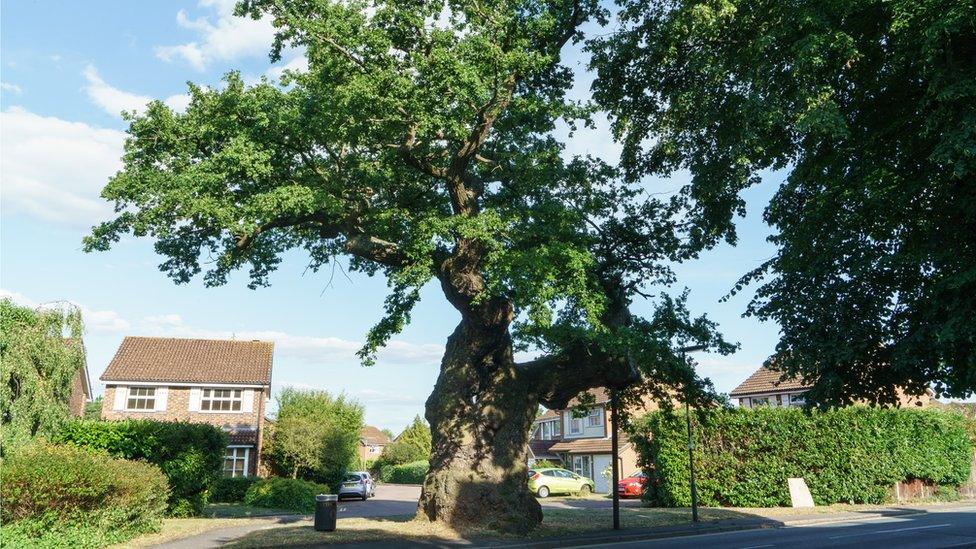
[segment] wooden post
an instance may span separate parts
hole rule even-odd
[[[613,515],[613,527],[616,531],[620,529],[619,511],[619,495],[618,491],[619,475],[618,465],[619,461],[618,438],[618,398],[616,389],[611,389],[611,404],[612,426],[611,432],[612,454],[612,478],[611,483]]]

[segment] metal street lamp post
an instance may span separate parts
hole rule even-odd
[[[693,450],[694,446],[690,410],[688,395],[686,393],[686,400],[685,404],[686,412],[686,419],[688,443],[689,464],[690,472],[690,486],[693,523],[699,523],[697,490],[696,487]],[[700,345],[696,346],[685,347],[678,350],[681,354],[682,361],[685,361],[686,353],[705,350],[706,346]]]

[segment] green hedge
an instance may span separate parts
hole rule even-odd
[[[170,516],[188,516],[201,514],[207,502],[207,490],[220,475],[227,444],[227,435],[221,429],[208,424],[143,420],[107,421],[75,420],[66,424],[57,437],[57,441],[103,450],[114,456],[127,459],[140,459],[158,465],[168,479],[170,487],[169,512]]]
[[[881,409],[857,406],[824,412],[795,409],[718,409],[695,414],[695,465],[698,495],[702,505],[746,507],[790,506],[787,477],[804,477],[816,504],[849,503],[879,503],[889,500],[894,483],[911,478],[936,482],[951,492],[969,476],[973,451],[964,417],[933,410]],[[690,500],[687,436],[684,417],[657,411],[636,422],[630,437],[649,476],[645,497],[654,506],[689,506]]]
[[[209,491],[208,498],[208,502],[221,503],[236,503],[244,501],[247,490],[254,484],[261,479],[257,477],[223,477],[214,481]]]
[[[429,461],[421,460],[399,465],[386,465],[381,468],[380,473],[380,481],[398,484],[422,484],[429,469]]]
[[[166,478],[156,465],[112,458],[106,454],[68,445],[35,444],[21,449],[4,460],[0,473],[2,492],[0,496],[0,538],[4,547],[97,547],[124,541],[141,533],[158,530],[166,507],[168,488]]]
[[[276,477],[260,480],[248,488],[244,498],[246,504],[264,508],[293,510],[303,513],[314,513],[316,495],[332,493],[328,486],[298,479]]]

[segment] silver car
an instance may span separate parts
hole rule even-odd
[[[349,497],[357,497],[364,501],[371,497],[375,497],[375,484],[369,472],[359,471],[347,473],[339,487],[338,498]]]

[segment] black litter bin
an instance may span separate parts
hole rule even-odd
[[[337,503],[338,497],[334,495],[321,494],[316,496],[314,523],[314,529],[317,531],[334,531],[336,528],[337,512]]]

